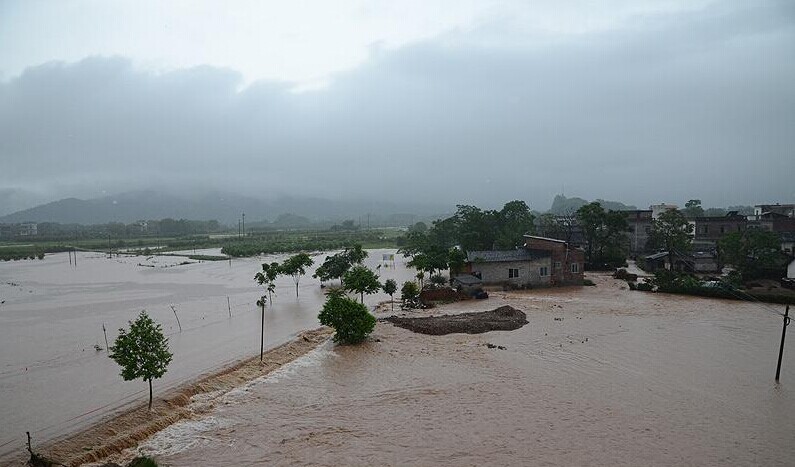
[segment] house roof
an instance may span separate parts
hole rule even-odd
[[[520,261],[529,261],[539,257],[538,256],[525,249],[517,249],[515,250],[498,250],[476,251],[471,251],[467,253],[467,261],[472,262],[497,262]]]
[[[646,256],[645,259],[650,260],[655,260],[663,258],[668,256],[668,252],[666,251],[664,252],[660,252],[650,255]]]
[[[547,241],[566,244],[567,243],[566,241],[552,238],[537,236],[535,236],[526,234],[522,237],[526,238],[538,240]]]
[[[471,275],[460,275],[454,277],[453,280],[463,285],[468,286],[477,285],[482,283],[481,279],[475,276]]]

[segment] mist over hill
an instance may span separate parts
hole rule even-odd
[[[416,217],[425,218],[439,216],[452,210],[447,206],[360,200],[335,200],[307,197],[282,197],[268,200],[234,194],[216,192],[187,196],[148,190],[127,192],[114,195],[90,199],[67,198],[22,210],[0,217],[0,223],[41,222],[54,222],[66,224],[98,224],[112,222],[130,223],[138,220],[167,218],[201,220],[218,220],[221,224],[236,225],[244,212],[247,224],[253,225],[265,221],[271,222],[287,215],[302,216],[314,222],[352,219],[366,223],[368,214],[372,223],[409,223]]]

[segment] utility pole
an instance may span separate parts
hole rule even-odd
[[[108,343],[106,329],[104,321],[102,327],[106,345],[106,349],[109,353],[109,347]]]
[[[245,237],[245,213],[242,213],[242,236]]]
[[[789,324],[791,319],[788,315],[789,311],[789,305],[787,305],[783,319],[783,323],[782,334],[779,353],[776,373],[775,380],[778,382],[780,378],[780,373],[783,353],[787,327]]]

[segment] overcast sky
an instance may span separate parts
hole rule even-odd
[[[0,1],[0,214],[67,196],[92,197],[138,188],[205,188],[268,196],[284,194],[496,205],[517,197],[545,210],[555,194],[619,200],[640,206],[698,198],[714,206],[795,200],[795,2],[789,1],[506,1],[226,1]]]

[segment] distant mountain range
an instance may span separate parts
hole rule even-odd
[[[169,218],[199,220],[216,220],[225,225],[236,225],[243,212],[246,216],[246,222],[253,224],[268,219],[272,221],[285,214],[292,214],[305,217],[313,221],[333,221],[352,219],[366,223],[369,214],[374,225],[396,217],[409,222],[414,218],[433,218],[451,210],[447,207],[412,204],[401,204],[378,201],[337,201],[317,198],[281,197],[277,199],[267,200],[227,193],[208,193],[196,196],[180,196],[157,191],[133,191],[105,197],[90,199],[67,198],[22,210],[0,217],[0,223],[41,222],[55,222],[63,224],[101,224],[111,222],[129,223],[140,220]]]

